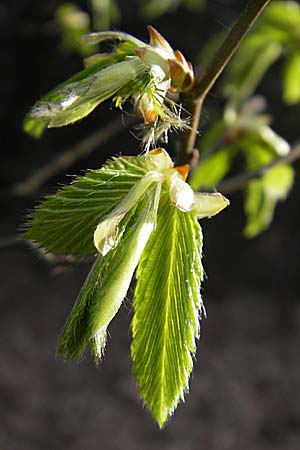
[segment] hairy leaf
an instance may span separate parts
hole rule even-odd
[[[137,206],[130,211],[122,221],[118,232],[121,236],[118,245],[104,256],[98,256],[87,279],[84,284],[74,307],[62,333],[57,352],[68,358],[75,358],[81,355],[89,341],[93,341],[92,348],[96,359],[101,357],[105,346],[107,327],[119,309],[128,289],[141,254],[155,225],[156,219],[158,199],[160,190],[157,186],[152,186]]]
[[[24,130],[38,137],[43,131],[39,124],[43,122],[49,127],[61,127],[75,122],[85,117],[97,107],[102,102],[116,94],[127,85],[132,85],[133,90],[136,79],[146,73],[146,66],[142,63],[138,57],[132,57],[125,59],[124,55],[116,55],[105,57],[99,62],[86,68],[55,88],[33,106],[24,121]]]
[[[140,260],[137,272],[137,284],[134,296],[133,338],[131,350],[134,370],[142,398],[161,427],[172,413],[188,388],[189,378],[193,365],[193,357],[196,346],[196,340],[199,336],[199,313],[202,307],[202,303],[200,295],[200,285],[202,278],[201,254],[202,242],[201,229],[194,215],[188,212],[183,212],[172,205],[166,192],[161,197],[156,230],[152,234],[147,244]]]
[[[100,221],[115,208],[118,203],[127,195],[130,190],[153,166],[151,158],[143,157],[121,158],[115,158],[98,170],[90,170],[83,176],[75,178],[72,184],[59,189],[55,195],[48,196],[31,214],[27,223],[24,238],[31,240],[50,252],[63,252],[69,254],[77,254],[84,255],[95,252],[93,241],[93,234]]]

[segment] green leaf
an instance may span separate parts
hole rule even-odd
[[[23,238],[31,240],[49,252],[63,252],[67,254],[77,254],[84,255],[95,252],[93,237],[94,231],[101,220],[114,209],[119,202],[125,197],[132,188],[153,166],[151,159],[144,156],[127,158],[115,158],[107,163],[100,170],[90,170],[84,176],[75,178],[72,184],[59,189],[55,195],[48,196],[30,215]]]
[[[107,215],[98,225],[94,233],[94,245],[103,256],[105,254],[118,243],[117,235],[119,230],[119,224],[125,215],[133,208],[134,208],[144,194],[154,183],[161,187],[164,177],[162,173],[157,171],[150,171],[135,184],[128,193],[112,212]]]
[[[73,51],[77,52],[81,55],[91,54],[95,49],[88,47],[84,45],[80,42],[80,38],[82,35],[90,32],[90,19],[88,14],[82,10],[76,5],[74,3],[66,2],[57,7],[55,13],[55,17],[58,24],[60,28],[62,35],[62,46],[64,50],[69,51]]]
[[[235,101],[238,102],[243,101],[253,94],[261,80],[269,68],[280,56],[282,52],[282,46],[276,42],[263,38],[254,34],[247,38],[241,45],[228,68],[228,80],[224,90],[225,95],[229,97],[234,97]]]
[[[227,207],[230,203],[229,200],[220,193],[217,192],[213,193],[205,193],[195,192],[194,195],[194,199],[192,207],[192,212],[196,215],[197,219],[201,219],[206,217],[210,218],[217,214]]]
[[[59,127],[71,124],[85,117],[97,107],[100,103],[117,94],[122,89],[128,85],[128,95],[135,89],[135,85],[146,73],[146,67],[138,57],[131,57],[125,60],[124,54],[116,55],[107,57],[95,64],[88,67],[72,77],[51,91],[33,106],[25,119],[23,127],[25,131],[31,132],[32,128],[31,123],[40,123],[44,122],[45,126],[52,127]],[[33,134],[36,129],[32,129]]]
[[[28,116],[24,119],[23,124],[23,131],[24,131],[28,134],[37,139],[40,138],[44,131],[47,126],[47,123],[37,118]]]
[[[233,155],[232,148],[228,147],[220,150],[210,156],[204,158],[200,160],[198,165],[192,173],[189,182],[194,190],[198,190],[202,188],[211,188],[216,186],[226,175],[230,168]]]
[[[183,212],[170,204],[168,192],[163,192],[161,199],[156,230],[152,234],[147,244],[140,260],[137,272],[137,283],[134,296],[134,313],[132,326],[133,338],[131,349],[134,370],[142,398],[161,428],[172,413],[188,388],[189,378],[193,365],[193,357],[196,346],[196,340],[199,336],[199,312],[203,306],[200,294],[200,285],[202,278],[202,267],[201,262],[202,240],[201,229],[194,215],[188,212]]]
[[[289,0],[290,1],[281,1],[271,2],[271,4],[267,6],[260,20],[264,23],[265,27],[270,27],[276,32],[282,32],[283,37],[285,32],[291,40],[294,32],[296,36],[300,25],[300,8],[298,2]]]
[[[77,358],[82,354],[87,344],[91,341],[93,351],[96,360],[101,357],[105,347],[107,328],[119,309],[125,297],[141,254],[156,223],[157,206],[160,189],[156,186],[152,186],[135,208],[129,212],[121,222],[118,231],[118,244],[104,256],[98,256],[87,279],[84,284],[74,307],[61,335],[58,347],[58,353],[68,358]]]
[[[281,164],[271,169],[259,180],[254,180],[249,183],[246,190],[245,206],[245,210],[247,218],[247,223],[244,232],[248,238],[252,238],[268,228],[272,220],[277,202],[285,200],[292,186],[294,178],[294,172],[291,166],[287,164]]]
[[[121,13],[119,9],[118,4],[116,0],[110,0],[106,1],[100,0],[90,0],[92,12],[93,21],[94,29],[98,30],[102,30],[109,29],[120,21],[121,17]]]
[[[158,18],[164,14],[170,12],[174,11],[179,5],[181,1],[182,0],[163,0],[165,1],[157,0],[149,0],[145,2],[143,2],[143,4],[142,11],[143,15],[147,18],[155,19]]]
[[[286,103],[291,105],[300,102],[300,52],[296,51],[288,56],[284,65],[283,76],[283,98]]]

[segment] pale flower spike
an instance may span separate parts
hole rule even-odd
[[[166,139],[168,131],[172,129],[181,130],[188,127],[187,119],[182,119],[180,107],[173,101],[171,94],[180,93],[193,87],[194,79],[192,64],[187,62],[181,52],[177,50],[173,51],[170,45],[160,33],[152,27],[148,26],[150,44],[148,44],[126,33],[115,31],[109,31],[94,33],[81,37],[82,42],[86,45],[94,45],[108,40],[115,41],[112,53],[98,53],[83,60],[86,68],[55,88],[31,108],[24,122],[24,130],[38,137],[45,127],[59,127],[74,123],[88,115],[100,104],[111,97],[117,108],[122,108],[124,102],[130,100],[143,119],[144,124],[142,142],[145,147],[146,151],[152,147],[162,138]]]

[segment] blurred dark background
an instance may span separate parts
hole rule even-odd
[[[25,135],[21,129],[22,118],[33,102],[82,66],[79,55],[60,51],[61,37],[53,16],[60,1],[7,0],[0,3],[1,70],[0,75],[1,155],[1,224],[0,245],[1,263],[0,367],[0,450],[57,450],[69,448],[73,450],[150,450],[154,449],[175,450],[295,450],[300,448],[300,364],[299,360],[300,330],[299,276],[300,270],[300,192],[298,179],[286,203],[279,204],[272,227],[256,239],[246,240],[242,234],[244,219],[241,193],[232,194],[230,208],[212,220],[204,220],[204,264],[207,276],[202,290],[209,318],[203,321],[202,337],[199,343],[189,394],[164,430],[160,431],[148,412],[142,409],[131,370],[130,351],[130,331],[131,309],[130,296],[109,329],[111,335],[103,363],[96,369],[89,355],[79,363],[65,363],[54,356],[57,338],[89,268],[88,263],[75,264],[59,259],[47,260],[30,245],[16,240],[27,210],[33,207],[45,193],[53,192],[57,185],[68,181],[66,174],[77,174],[88,168],[98,167],[112,154],[135,154],[139,152],[138,142],[126,129],[88,155],[71,164],[66,171],[58,172],[30,195],[20,196],[12,192],[11,187],[20,182],[118,116],[108,102],[79,124],[66,128],[49,130],[37,141]],[[203,11],[191,13],[182,7],[152,22],[175,48],[180,48],[189,60],[195,61],[203,42],[230,25],[245,4],[244,0],[208,0]],[[281,104],[278,83],[278,67],[274,66],[260,88],[269,101],[274,129],[292,142],[299,139],[300,106],[287,108]],[[135,1],[120,2],[123,17],[117,27],[146,40],[146,21],[139,14]],[[202,131],[217,116],[221,102],[216,88],[208,98],[201,126]],[[86,1],[74,2],[86,11]],[[175,144],[174,137],[169,146],[170,153]]]

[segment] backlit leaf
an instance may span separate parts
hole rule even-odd
[[[140,260],[137,272],[137,284],[134,296],[134,314],[132,327],[133,335],[132,347],[133,367],[140,390],[141,396],[161,428],[172,413],[188,388],[189,378],[193,365],[193,357],[196,346],[196,340],[199,336],[199,316],[202,305],[200,294],[200,285],[202,278],[202,269],[201,260],[202,240],[201,229],[194,215],[188,212],[182,212],[170,203],[168,192],[162,195],[158,215],[158,223],[147,244]]]
[[[189,181],[191,185],[194,190],[198,190],[202,188],[211,188],[216,186],[225,176],[230,169],[233,153],[231,148],[224,148],[211,155],[200,160],[198,165],[192,173]]]
[[[121,222],[118,232],[121,236],[117,239],[119,244],[104,256],[98,256],[82,288],[76,303],[62,333],[57,352],[68,358],[76,358],[82,354],[87,344],[91,341],[95,359],[100,358],[104,350],[107,328],[120,307],[128,290],[134,272],[138,263],[141,254],[156,223],[157,205],[160,190],[158,186],[152,186],[144,195],[138,205],[129,212]]]
[[[288,56],[284,66],[283,77],[283,95],[284,101],[288,104],[294,104],[300,101],[300,51],[295,51],[294,53]]]
[[[252,238],[268,228],[272,220],[277,202],[285,200],[292,186],[294,178],[294,172],[291,166],[287,164],[281,164],[269,170],[261,179],[251,181],[248,185],[245,192],[245,210],[247,218],[247,223],[244,232],[247,237]]]
[[[115,158],[104,165],[101,169],[88,171],[84,176],[76,177],[73,183],[58,190],[56,194],[47,197],[31,214],[27,223],[24,238],[32,240],[49,252],[63,252],[69,254],[77,254],[84,255],[95,252],[93,240],[94,231],[101,220],[114,209],[133,187],[149,170],[153,169],[151,158],[143,157]]]

